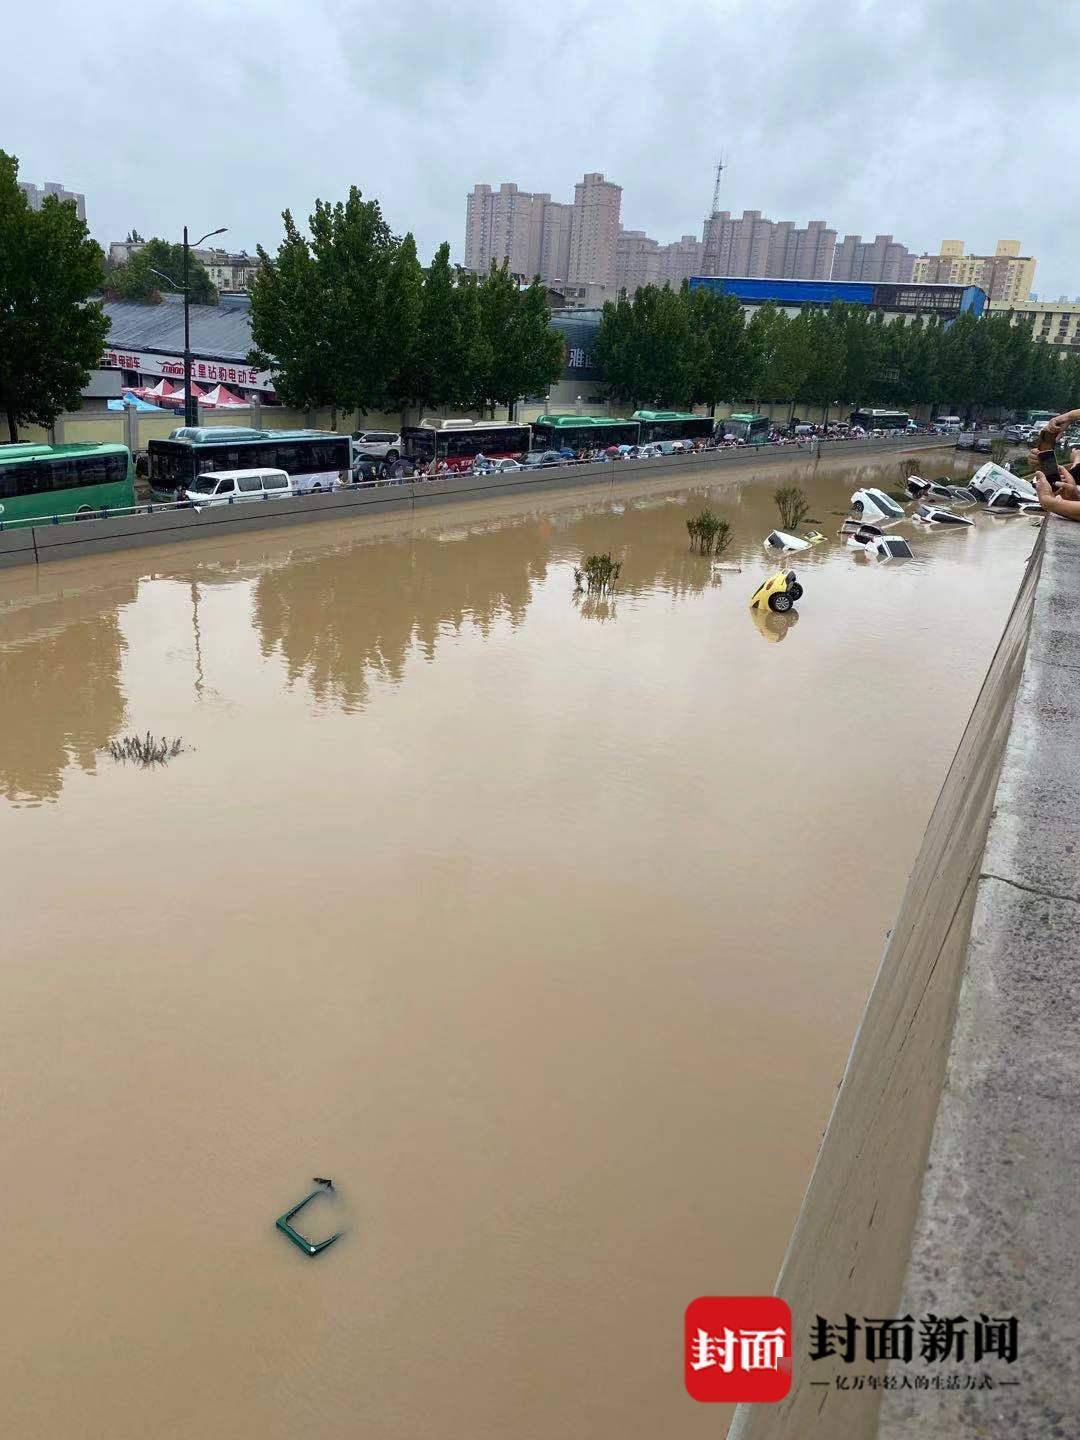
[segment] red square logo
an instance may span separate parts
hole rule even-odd
[[[789,1304],[773,1296],[703,1296],[692,1301],[685,1311],[685,1384],[690,1397],[701,1402],[778,1402],[789,1393],[792,1375],[792,1325]]]

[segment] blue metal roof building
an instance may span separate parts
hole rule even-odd
[[[987,304],[987,295],[980,287],[937,284],[854,282],[733,277],[694,277],[689,280],[690,289],[703,288],[734,295],[745,305],[753,306],[771,302],[782,307],[801,307],[809,305],[828,305],[835,302],[861,305],[896,315],[937,314],[950,321],[965,311],[981,317]]]

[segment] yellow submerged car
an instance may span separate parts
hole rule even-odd
[[[794,570],[780,571],[764,581],[754,593],[749,606],[753,610],[766,608],[780,614],[788,612],[803,595],[803,587],[798,582]]]

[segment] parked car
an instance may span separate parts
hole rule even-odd
[[[353,433],[351,437],[352,453],[354,459],[384,459],[392,463],[399,458],[401,451],[401,435],[395,432],[372,430],[362,430]]]
[[[351,484],[362,484],[373,483],[384,477],[385,466],[379,462],[356,458],[353,462],[351,469]]]
[[[975,443],[975,437],[973,432],[969,431],[957,434],[955,445],[955,449],[966,450],[973,450]]]
[[[1028,426],[1017,423],[1012,423],[1005,426],[1003,432],[1003,436],[1009,443],[1018,445],[1024,443],[1027,438]]]
[[[266,470],[245,469],[221,472],[208,471],[198,476],[184,494],[184,498],[193,505],[202,508],[241,502],[266,500],[272,498],[286,498],[295,493],[289,476],[285,471],[276,469]]]
[[[979,453],[988,454],[992,453],[992,437],[988,434],[979,434],[973,437],[973,441],[972,448],[974,452]]]
[[[531,452],[525,456],[521,468],[528,469],[551,468],[559,467],[565,462],[559,452],[552,450]]]

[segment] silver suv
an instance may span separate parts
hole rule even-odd
[[[399,433],[379,430],[361,430],[352,433],[351,440],[353,461],[360,459],[384,459],[392,463],[399,458],[401,451],[401,437]]]

